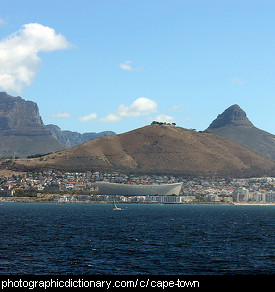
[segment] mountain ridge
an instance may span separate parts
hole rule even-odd
[[[41,117],[39,113],[39,108],[36,102],[25,100],[19,96],[15,97],[10,95],[5,92],[0,92],[0,157],[20,157],[24,158],[35,155],[48,153],[63,150],[69,147],[73,147],[95,138],[107,135],[112,135],[116,133],[111,131],[106,131],[98,133],[93,132],[81,134],[77,132],[67,131],[62,131],[57,125],[44,125]]]
[[[61,130],[57,125],[49,124],[50,125],[46,125],[46,128],[51,131],[52,135],[63,144],[67,147],[70,148],[81,144],[93,139],[98,138],[104,136],[113,135],[117,134],[115,132],[111,131],[93,132],[89,132],[81,134],[82,133],[65,130]]]
[[[16,160],[12,167],[17,170],[26,171],[38,169],[50,169],[72,171],[117,171],[125,173],[148,174],[170,174],[196,177],[200,176],[207,177],[245,177],[269,175],[275,175],[275,162],[265,158],[254,152],[238,144],[220,136],[209,133],[199,133],[179,127],[164,125],[150,125],[121,134],[103,137],[92,140],[78,146],[38,159],[20,160]]]
[[[0,155],[19,156],[27,157],[31,154],[42,154],[52,152],[58,152],[38,158],[12,160],[1,164],[0,168],[24,171],[46,169],[86,171],[90,170],[101,171],[115,171],[142,174],[171,174],[187,176],[222,177],[241,177],[271,175],[275,175],[275,148],[275,136],[255,127],[247,117],[245,112],[236,104],[227,109],[212,122],[206,131],[198,132],[163,123],[156,123],[121,134],[104,136],[64,150],[65,146],[55,138],[59,135],[67,143],[82,142],[92,136],[114,133],[110,131],[98,133],[80,133],[68,131],[62,131],[58,126],[52,125],[45,126],[39,114],[39,109],[36,103],[30,101],[26,101],[20,97],[13,97],[4,92],[0,92]]]

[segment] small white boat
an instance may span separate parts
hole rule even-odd
[[[113,202],[113,210],[121,210],[121,208],[117,207],[116,203],[115,202],[114,200]]]

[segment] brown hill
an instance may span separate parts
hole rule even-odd
[[[17,160],[11,165],[13,169],[20,170],[27,170],[50,169],[72,171],[118,171],[126,173],[153,174],[170,174],[186,176],[225,177],[242,177],[270,175],[275,174],[275,162],[265,158],[242,146],[225,138],[215,135],[207,133],[199,133],[182,128],[166,125],[151,125],[118,135],[102,137],[63,151],[36,159],[22,160]]]

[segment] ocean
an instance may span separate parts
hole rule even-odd
[[[22,275],[26,274],[39,275],[177,275],[248,275],[260,274],[269,275],[275,274],[275,205],[246,205],[182,204],[178,205],[132,204],[119,204],[122,210],[118,211],[113,210],[111,204],[66,204],[44,203],[0,203],[0,210],[1,217],[0,224],[0,275]]]

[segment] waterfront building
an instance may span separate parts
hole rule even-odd
[[[240,191],[240,201],[243,202],[248,202],[249,198],[249,192],[246,188],[242,188]]]
[[[209,194],[205,196],[205,201],[208,202],[215,202],[219,201],[219,199],[218,195],[214,194]]]
[[[265,198],[264,194],[263,194],[259,192],[254,192],[252,197],[251,200],[257,202],[265,202]]]
[[[146,198],[146,202],[150,202],[163,203],[182,203],[182,196],[149,196],[147,197]]]
[[[239,193],[236,189],[232,194],[233,202],[240,202],[240,198]]]
[[[275,192],[267,192],[265,195],[266,203],[275,203]]]
[[[195,196],[189,196],[185,195],[187,196],[181,196],[181,201],[182,203],[193,202],[197,199],[196,198]]]
[[[232,197],[234,202],[248,202],[249,198],[249,191],[247,189],[243,188],[240,190],[236,190],[232,193]]]

